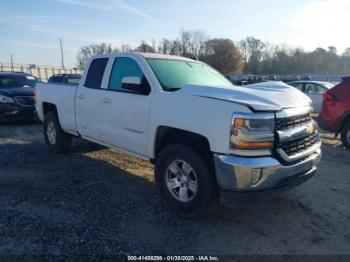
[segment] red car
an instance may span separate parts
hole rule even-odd
[[[334,132],[336,136],[340,133],[342,142],[347,149],[350,150],[350,76],[343,78],[342,82],[334,87],[330,90],[323,94],[323,101],[322,108],[321,112],[319,116],[319,124],[322,129],[329,131]]]

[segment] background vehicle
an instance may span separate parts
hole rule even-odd
[[[34,87],[36,86],[37,80],[36,78],[28,74],[24,73],[0,72],[0,121],[5,120],[13,119],[22,120],[29,120],[34,119],[36,115],[34,103]]]
[[[156,181],[163,198],[172,209],[186,216],[195,216],[211,210],[219,197],[222,203],[228,205],[241,204],[245,198],[248,202],[259,201],[272,194],[299,185],[313,176],[316,172],[316,165],[321,158],[320,138],[315,125],[310,116],[310,99],[293,87],[281,83],[277,88],[274,82],[267,82],[245,87],[233,86],[226,78],[206,64],[186,58],[156,54],[128,53],[102,55],[92,58],[88,64],[79,85],[75,89],[70,85],[38,84],[36,96],[38,115],[44,123],[44,137],[50,151],[57,153],[65,152],[69,149],[73,135],[149,160],[155,164],[155,173]]]
[[[311,100],[314,113],[319,113],[321,110],[322,103],[323,97],[322,95],[329,90],[335,85],[329,82],[311,81],[293,81],[295,82],[291,82],[287,83],[292,86],[293,86],[307,95]]]
[[[48,83],[57,83],[68,84],[79,85],[79,82],[81,78],[81,75],[79,74],[55,74],[48,79]]]
[[[323,94],[323,99],[322,110],[319,116],[319,123],[321,128],[335,133],[337,136],[340,132],[342,142],[346,148],[350,150],[350,77],[345,77],[342,82],[334,87],[330,90]]]

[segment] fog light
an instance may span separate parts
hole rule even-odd
[[[251,183],[252,185],[256,185],[260,180],[262,177],[263,173],[263,169],[253,169],[252,172],[252,178]]]

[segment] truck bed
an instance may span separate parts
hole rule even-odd
[[[77,134],[77,129],[75,119],[75,97],[78,86],[69,84],[43,83],[38,83],[36,87],[36,100],[41,102],[36,104],[36,109],[39,117],[41,121],[44,121],[45,107],[51,104],[56,105],[58,116],[59,114],[60,124],[64,130],[73,134]]]

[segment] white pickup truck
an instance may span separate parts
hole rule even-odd
[[[88,63],[79,86],[59,84],[38,84],[36,90],[36,109],[40,119],[44,122],[44,137],[49,150],[56,153],[66,152],[69,148],[73,137],[79,137],[150,161],[155,164],[155,180],[166,203],[174,210],[184,215],[193,216],[209,211],[220,200],[222,204],[231,205],[260,200],[267,196],[298,185],[312,177],[316,172],[316,165],[321,157],[321,144],[316,125],[310,116],[310,100],[304,94],[292,87],[275,82],[271,82],[245,87],[234,86],[222,75],[204,63],[181,57],[153,54],[131,53],[118,53],[93,57]]]

